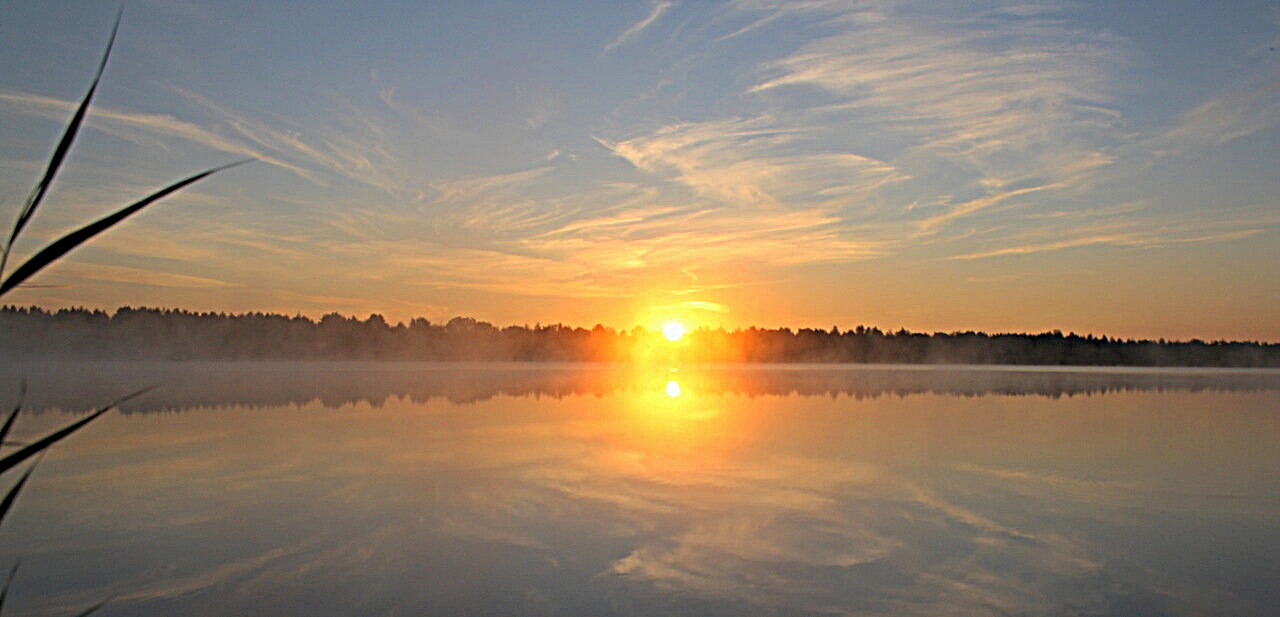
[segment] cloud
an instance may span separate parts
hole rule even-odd
[[[803,132],[797,129],[780,128],[771,116],[746,119],[731,119],[664,126],[649,134],[615,142],[597,137],[599,143],[643,171],[670,178],[689,187],[699,195],[737,206],[834,207],[853,205],[859,197],[883,185],[904,179],[904,175],[891,165],[865,156],[844,152],[806,151]]]
[[[260,156],[308,181],[242,193],[257,217],[213,213],[210,233],[165,220],[137,222],[166,230],[131,247],[107,237],[102,248],[120,254],[205,262],[237,286],[257,276],[279,283],[288,271],[322,267],[337,290],[326,294],[309,282],[262,292],[277,297],[350,299],[365,281],[386,283],[384,302],[406,302],[401,290],[421,300],[446,288],[548,296],[620,298],[661,287],[675,294],[783,279],[791,267],[870,260],[922,249],[941,258],[976,259],[1095,246],[1169,246],[1246,237],[1272,225],[1250,216],[1188,219],[1100,214],[1095,205],[1134,198],[1105,195],[1132,177],[1138,150],[1180,151],[1225,145],[1280,125],[1277,81],[1205,102],[1153,137],[1142,138],[1115,106],[1132,94],[1116,75],[1129,67],[1130,45],[1112,34],[1075,25],[1065,3],[995,1],[960,7],[894,0],[872,2],[737,0],[677,15],[675,1],[653,1],[602,48],[605,55],[638,42],[674,17],[682,18],[661,61],[624,79],[586,86],[604,102],[583,103],[577,79],[498,84],[508,117],[469,133],[416,99],[411,83],[383,83],[375,70],[355,102],[328,95],[305,114],[274,116],[178,88],[201,122],[95,107],[90,126],[141,144],[176,137],[221,152]],[[0,107],[61,123],[72,103],[23,93],[2,93]],[[254,275],[227,256],[240,249],[264,256],[279,273]],[[469,105],[466,112],[485,123],[485,105]],[[604,148],[582,147],[589,137]],[[573,110],[573,128],[561,121]]]
[[[1069,185],[1060,182],[1007,190],[998,188],[993,189],[987,194],[974,199],[958,203],[952,201],[942,213],[922,220],[919,225],[922,233],[930,233],[949,222],[993,207],[1021,197],[1057,188],[1064,188]]]
[[[423,165],[422,143],[443,130],[441,122],[396,101],[393,87],[381,86],[375,95],[381,104],[377,110],[345,103],[332,108],[324,121],[299,124],[284,118],[261,120],[232,109],[200,94],[175,88],[174,91],[214,114],[240,137],[284,160],[292,161],[298,173],[319,186],[331,187],[336,179],[344,179],[379,191],[383,200],[387,197],[409,200],[420,187],[420,170]]]
[[[784,34],[791,44],[749,59],[757,67],[731,82],[736,89],[714,93],[691,83],[689,96],[712,100],[700,119],[646,124],[643,120],[595,139],[648,176],[670,183],[663,194],[678,195],[681,187],[700,198],[769,220],[777,211],[808,212],[814,221],[821,218],[834,237],[862,243],[861,257],[888,255],[921,243],[948,243],[968,233],[999,213],[1002,228],[1021,231],[1041,224],[1038,213],[1081,203],[1103,172],[1115,165],[1115,145],[1129,134],[1118,130],[1124,119],[1110,104],[1118,87],[1111,70],[1126,66],[1127,47],[1112,35],[1069,27],[1058,3],[997,3],[956,16],[908,2],[845,3],[744,0],[731,3],[699,31],[719,44],[695,59],[709,67],[731,59],[715,54],[758,54],[755,44]],[[660,100],[642,97],[623,107],[631,118],[643,118],[647,108],[658,118],[671,115]]]
[[[652,312],[660,312],[676,310],[690,310],[703,311],[717,313],[726,313],[730,311],[729,307],[719,303],[704,301],[687,301],[674,304],[654,306],[649,309]]]
[[[731,264],[759,264],[773,267],[799,264],[859,260],[878,254],[882,249],[880,243],[849,238],[841,232],[838,218],[812,211],[745,212],[735,207],[711,204],[698,204],[677,208],[630,209],[609,220],[594,220],[588,225],[576,222],[525,240],[524,244],[538,253],[620,273],[635,272],[712,269]]]
[[[677,4],[671,0],[656,0],[652,5],[650,13],[644,18],[633,24],[604,47],[601,54],[607,54],[617,47],[626,43],[634,38],[656,21],[669,9]]]
[[[1123,64],[1122,46],[1106,35],[1073,30],[1054,18],[1054,6],[1004,6],[955,21],[936,18],[901,3],[877,4],[736,2],[713,24],[688,29],[701,35],[726,24],[735,45],[785,26],[797,43],[773,56],[759,59],[734,91],[721,92],[702,119],[647,123],[644,105],[662,105],[653,98],[630,102],[595,139],[612,155],[629,162],[635,172],[583,183],[541,161],[525,171],[459,177],[426,184],[415,212],[384,212],[358,223],[382,241],[376,254],[395,255],[395,268],[432,272],[426,284],[578,297],[621,297],[637,286],[651,287],[662,272],[683,272],[692,285],[713,271],[741,270],[741,263],[758,264],[753,273],[805,264],[850,262],[892,254],[917,241],[950,242],[964,235],[955,223],[999,211],[1014,235],[1045,222],[1035,216],[1050,203],[1060,207],[1086,193],[1099,170],[1114,164],[1106,146],[1118,119],[1108,105],[1112,83],[1096,66]],[[660,3],[607,47],[623,45],[658,20],[673,5]],[[715,49],[689,62],[715,64]],[[386,259],[368,269],[387,269]],[[969,250],[966,256],[997,249]]]
[[[777,97],[799,105],[816,98],[822,103],[810,106],[813,118],[836,123],[853,123],[905,144],[893,162],[912,176],[954,195],[979,190],[983,194],[946,204],[947,214],[932,221],[933,227],[975,214],[992,204],[1035,192],[1068,189],[1086,184],[1091,172],[1109,163],[1104,151],[1118,116],[1106,106],[1114,86],[1097,66],[1123,64],[1122,47],[1107,36],[1078,31],[1038,15],[1042,10],[980,12],[958,19],[905,10],[911,3],[882,3],[838,10],[831,3],[795,9],[782,5],[768,7],[776,15],[821,9],[830,15],[821,24],[829,33],[810,40],[786,56],[763,64],[766,77],[750,88],[748,93]],[[1038,188],[990,189],[1028,183],[1037,182]],[[759,3],[747,3],[743,10],[763,11]],[[945,171],[967,175],[946,180]]]
[[[654,509],[636,508],[635,512],[653,512],[656,518],[673,518],[672,523],[651,525],[668,533],[642,536],[636,549],[611,564],[607,574],[633,584],[646,583],[664,590],[714,599],[743,601],[758,606],[838,614],[933,614],[963,607],[967,614],[1032,613],[1051,611],[1056,585],[1090,585],[1102,567],[1073,543],[1051,534],[1037,536],[995,521],[980,512],[959,506],[907,478],[893,475],[887,468],[862,465],[849,461],[773,460],[738,466],[720,475],[709,473],[685,481],[700,490],[688,491],[614,478],[610,482],[616,492],[629,491],[632,499],[676,506],[678,518]],[[1102,603],[1103,599],[1075,592],[1074,601]],[[932,532],[948,539],[940,545],[930,545]],[[902,520],[912,521],[913,532],[903,532]]]
[[[1196,214],[1178,215],[1166,214],[1158,216],[1142,209],[1118,208],[1107,212],[1091,212],[1081,216],[1057,216],[1034,228],[1011,233],[996,241],[998,247],[953,255],[951,259],[968,260],[1038,253],[1090,246],[1110,246],[1142,249],[1229,241],[1252,236],[1280,226],[1280,217],[1268,213],[1219,211],[1212,219]]]
[[[233,562],[223,564],[180,577],[167,577],[163,583],[150,583],[146,587],[131,592],[125,595],[113,598],[113,602],[123,603],[173,598],[216,587],[225,586],[267,569],[281,561],[297,555],[305,548],[300,545],[286,548],[277,548]]]
[[[531,130],[536,130],[543,127],[560,114],[564,107],[563,96],[545,86],[517,87],[515,95],[516,102],[524,107],[525,111],[524,125]]]
[[[454,205],[473,203],[476,199],[488,197],[501,191],[526,184],[548,173],[553,168],[541,167],[511,173],[461,178],[431,185],[440,195],[439,199]]]
[[[100,264],[81,263],[68,265],[61,269],[61,275],[77,277],[83,279],[146,285],[160,287],[193,288],[212,289],[232,287],[230,283],[221,280],[190,275],[165,272],[154,269],[143,269],[123,266]]]
[[[1244,238],[1263,232],[1261,228],[1201,235],[1178,239],[1154,238],[1138,233],[1126,233],[1102,235],[1083,235],[1072,239],[1034,244],[1028,244],[975,253],[954,256],[953,259],[977,259],[993,257],[1036,253],[1080,247],[1101,245],[1112,246],[1146,248],[1166,246],[1173,244],[1187,244],[1224,241]]]
[[[706,289],[698,280],[703,272],[750,263],[769,268],[802,264],[865,259],[884,251],[884,240],[850,237],[836,215],[819,209],[744,208],[703,198],[673,197],[660,188],[629,182],[598,182],[566,194],[562,172],[552,167],[537,167],[515,172],[461,178],[431,184],[416,209],[367,212],[325,245],[330,253],[348,255],[350,264],[369,280],[396,280],[412,286],[442,286],[533,295],[580,297],[627,297],[640,288],[680,286],[684,289]],[[683,272],[686,278],[674,282],[671,272]]]
[[[359,139],[334,129],[307,131],[295,128],[276,127],[234,111],[204,96],[186,90],[174,89],[180,94],[220,116],[239,135],[265,149],[293,159],[299,159],[312,168],[317,167],[390,193],[396,193],[402,189],[402,185],[388,174],[380,159],[388,157],[380,142],[366,134]],[[303,176],[315,181],[321,181],[315,174],[308,173]]]
[[[255,149],[238,140],[226,137],[216,132],[165,114],[149,114],[118,110],[94,105],[87,117],[86,126],[135,143],[150,144],[158,138],[175,137],[215,150],[253,158],[291,171],[304,177],[308,177],[308,173],[300,168]],[[20,92],[0,93],[0,104],[8,105],[22,113],[58,122],[65,122],[77,103],[50,97]]]
[[[679,212],[656,210],[620,213],[615,220],[576,221],[548,231],[524,237],[496,240],[474,231],[478,238],[466,242],[434,243],[408,239],[361,243],[360,252],[380,257],[355,266],[367,280],[395,280],[409,286],[452,287],[551,297],[632,297],[637,288],[667,287],[704,288],[701,284],[671,280],[670,272],[697,273],[726,266],[753,263],[774,267],[818,262],[863,259],[875,254],[878,247],[844,239],[831,228],[831,220],[801,212],[781,214],[774,217],[741,217],[730,211],[713,212],[691,209]]]
[[[1146,145],[1162,153],[1191,151],[1209,148],[1219,148],[1235,140],[1280,126],[1280,80],[1274,80],[1253,88],[1215,98],[1179,115],[1172,127],[1154,136]]]

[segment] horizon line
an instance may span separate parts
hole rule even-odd
[[[41,311],[46,313],[73,312],[101,313],[113,318],[121,312],[131,311],[187,314],[198,317],[213,316],[231,318],[257,316],[291,319],[302,319],[318,324],[324,317],[333,316],[349,321],[366,322],[377,316],[390,327],[410,327],[413,322],[420,319],[433,326],[444,326],[456,320],[469,320],[501,330],[512,328],[534,329],[556,327],[590,331],[598,327],[621,334],[638,332],[657,333],[661,330],[636,324],[628,328],[611,326],[599,321],[589,326],[543,321],[501,324],[467,315],[455,315],[439,322],[423,316],[416,316],[406,320],[388,321],[382,313],[372,312],[362,319],[356,313],[344,314],[339,311],[327,311],[315,317],[298,310],[292,314],[272,311],[222,311],[139,305],[122,305],[110,310],[80,306],[50,308],[36,305],[5,304],[0,305],[0,312],[25,311]],[[1057,328],[1039,331],[989,331],[974,329],[936,330],[912,330],[906,327],[890,328],[864,323],[859,323],[851,327],[843,327],[835,323],[831,327],[781,326],[774,327],[755,325],[732,327],[701,325],[687,326],[689,333],[702,332],[720,332],[777,331],[830,333],[834,328],[840,334],[877,332],[885,336],[923,335],[928,336],[952,336],[965,335],[995,337],[1004,336],[1056,336],[1066,339],[1073,338],[1102,340],[1123,343],[1184,344],[1250,344],[1271,347],[1280,346],[1280,342],[1260,339],[1192,338],[1174,339],[1166,337],[1122,337],[1090,332],[1063,331]]]

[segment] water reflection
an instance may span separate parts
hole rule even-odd
[[[85,362],[12,364],[0,392],[16,394],[21,378],[30,382],[29,408],[89,409],[134,389],[159,384],[159,393],[124,404],[124,411],[166,411],[238,405],[252,406],[305,405],[317,401],[327,407],[363,403],[378,407],[400,398],[420,403],[442,398],[453,403],[481,402],[497,397],[568,397],[588,395],[597,397],[666,388],[671,381],[680,392],[691,389],[709,395],[832,397],[867,398],[937,394],[966,396],[1013,395],[1057,397],[1137,391],[1260,391],[1280,389],[1280,371],[1274,370],[1008,367],[773,365],[712,365],[683,367],[520,363],[284,363],[262,362],[214,363]]]
[[[1008,371],[663,369],[475,368],[394,370],[351,366],[290,382],[304,372],[281,367],[266,376],[228,367],[165,392],[209,407],[156,399],[140,410],[177,409],[184,413],[112,415],[48,457],[0,537],[0,554],[24,561],[14,614],[63,614],[114,593],[116,614],[831,615],[1264,615],[1280,602],[1280,476],[1280,394],[1275,373],[1123,373]],[[24,419],[24,431],[65,420],[48,412]]]

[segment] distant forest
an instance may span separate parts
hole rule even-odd
[[[1051,332],[1036,334],[939,333],[889,332],[861,325],[853,329],[703,329],[691,331],[677,342],[666,341],[659,332],[644,329],[618,330],[598,325],[590,329],[560,325],[500,326],[460,316],[440,325],[423,318],[392,325],[377,313],[364,320],[332,313],[318,319],[262,313],[233,314],[188,312],[184,310],[122,307],[113,313],[78,308],[49,310],[33,307],[0,307],[0,357],[11,359],[54,358],[156,360],[387,360],[410,361],[624,361],[645,360],[675,362],[975,364],[1138,366],[1280,367],[1280,344],[1259,342],[1135,340]]]

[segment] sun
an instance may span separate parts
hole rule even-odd
[[[662,333],[664,337],[673,342],[682,338],[686,332],[684,326],[676,322],[669,322],[662,327]]]

